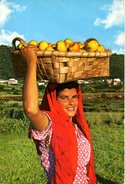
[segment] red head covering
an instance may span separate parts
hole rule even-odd
[[[56,87],[58,84],[53,83],[49,82],[44,95],[40,108],[48,113],[51,118],[53,123],[52,126],[53,131],[52,140],[52,146],[55,156],[55,176],[53,177],[52,184],[72,184],[76,174],[77,164],[78,153],[77,146],[77,142],[73,124],[72,123],[69,119],[68,115],[65,113],[61,106],[56,100]],[[84,116],[82,102],[82,96],[80,86],[79,87],[78,92],[79,100],[78,98],[79,103],[77,113],[73,120],[76,124],[77,123],[81,130],[89,141],[91,148],[91,152],[90,161],[87,167],[89,180],[89,184],[95,184],[96,180],[94,168],[94,153],[93,153],[91,137],[89,128]]]

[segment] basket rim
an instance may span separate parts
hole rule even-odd
[[[112,55],[112,54],[111,50],[107,50],[104,52],[78,52],[64,51],[65,52],[61,51],[50,51],[47,50],[43,51],[37,51],[37,56],[52,56],[67,57],[106,57]]]
[[[36,53],[38,57],[49,57],[53,56],[62,57],[84,57],[82,58],[91,57],[108,57],[112,55],[112,51],[108,49],[106,50],[104,51],[106,52],[79,52],[63,51],[54,51],[56,50],[52,51],[47,50],[41,51],[37,50]],[[19,53],[21,54],[20,50],[18,49],[14,49],[11,51],[17,54]]]

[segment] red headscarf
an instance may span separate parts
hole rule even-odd
[[[73,124],[72,123],[69,119],[68,115],[66,114],[60,105],[56,100],[56,88],[57,84],[49,82],[44,95],[40,108],[48,113],[51,118],[53,123],[52,126],[53,133],[52,138],[52,147],[54,152],[55,158],[55,176],[53,177],[52,184],[72,184],[74,180],[76,173],[77,165],[78,153],[77,146],[77,142]],[[94,153],[93,151],[91,137],[89,128],[87,123],[86,122],[84,115],[82,103],[82,95],[81,90],[79,85],[78,93],[79,99],[78,98],[79,103],[77,113],[73,119],[78,125],[88,140],[90,144],[91,148],[91,152],[90,161],[88,165],[87,166],[88,175],[89,179],[89,184],[96,184],[96,180],[94,166]]]

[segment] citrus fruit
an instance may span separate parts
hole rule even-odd
[[[49,45],[48,42],[44,41],[42,41],[38,44],[38,48],[42,51],[45,50],[48,46]]]
[[[78,42],[74,42],[70,44],[68,48],[69,51],[78,52],[79,52],[80,48],[80,43]]]
[[[22,43],[21,43],[16,47],[19,49],[20,49],[24,48],[24,44]]]
[[[96,50],[99,52],[104,52],[105,51],[105,47],[103,45],[99,45],[98,49]]]
[[[28,44],[29,45],[37,46],[38,44],[39,43],[35,40],[31,40]]]
[[[68,38],[63,41],[65,42],[67,49],[69,46],[69,45],[74,41]]]
[[[67,49],[66,45],[64,41],[58,41],[56,44],[56,50],[61,51],[67,51]]]
[[[55,49],[51,46],[49,46],[44,50],[50,50],[51,51]]]
[[[85,44],[85,49],[88,51],[96,51],[97,50],[99,46],[99,42],[95,39],[93,38],[89,38],[91,39],[87,39],[84,44]]]

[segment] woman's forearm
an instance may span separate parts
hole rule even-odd
[[[28,64],[27,72],[24,85],[23,97],[24,99],[23,98],[24,104],[24,108],[26,111],[27,112],[37,113],[38,109],[38,89],[37,85],[36,72],[36,63],[34,62],[32,62]]]

